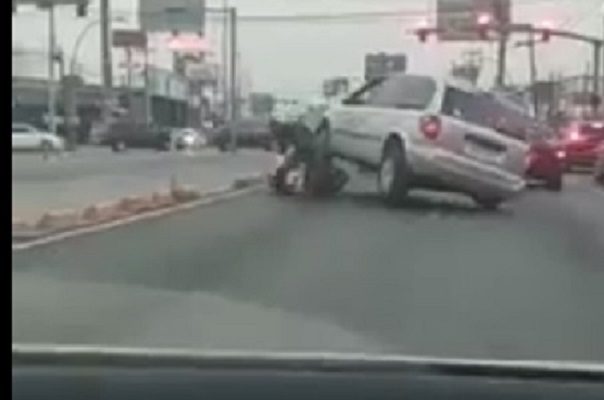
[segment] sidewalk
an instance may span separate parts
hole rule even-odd
[[[46,211],[70,208],[83,208],[94,203],[113,200],[132,195],[145,194],[155,191],[168,189],[173,178],[179,184],[192,186],[202,191],[210,190],[230,184],[235,179],[243,175],[269,171],[274,162],[274,155],[270,153],[243,150],[235,155],[208,150],[193,154],[173,153],[160,153],[145,151],[134,151],[124,154],[114,154],[103,149],[82,149],[76,153],[62,158],[45,161],[34,155],[13,155],[12,208],[13,219],[30,220],[38,218]]]

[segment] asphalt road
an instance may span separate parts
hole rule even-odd
[[[35,219],[48,210],[68,208],[83,208],[92,203],[117,199],[124,196],[149,193],[156,190],[164,190],[169,188],[171,179],[175,178],[179,183],[195,186],[201,190],[208,190],[227,185],[236,177],[247,174],[267,171],[274,163],[274,155],[264,151],[253,151],[243,150],[235,155],[228,153],[220,153],[213,149],[206,149],[196,152],[187,153],[175,152],[158,152],[150,150],[131,150],[125,153],[114,154],[106,148],[84,147],[75,153],[43,160],[40,154],[12,153],[12,213],[15,218]]]
[[[534,190],[497,213],[482,212],[464,199],[416,193],[407,207],[399,210],[386,209],[362,183],[332,200],[320,202],[297,198],[279,198],[263,192],[217,205],[13,254],[13,341],[213,349],[380,352],[446,357],[604,361],[604,194],[582,177],[573,177],[560,195]]]

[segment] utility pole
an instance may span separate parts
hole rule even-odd
[[[49,30],[48,57],[48,100],[48,128],[51,133],[56,133],[56,91],[55,72],[56,40],[55,11],[54,4],[50,2],[48,4]]]
[[[494,19],[498,27],[497,31],[499,35],[498,40],[497,70],[496,83],[496,88],[503,88],[505,84],[507,57],[507,43],[510,32],[509,21],[506,17],[505,12],[504,3],[500,1],[494,2]]]
[[[539,101],[536,89],[537,77],[537,73],[535,41],[534,33],[530,31],[528,42],[529,54],[530,74],[530,78],[531,96],[533,104],[535,116],[538,117],[539,113]]]
[[[238,82],[237,81],[237,11],[235,7],[231,7],[229,10],[230,20],[230,60],[229,65],[230,79],[230,95],[229,120],[232,127],[234,122],[238,119],[238,103],[239,101],[237,91]],[[234,153],[237,148],[237,129],[231,129],[231,149]]]
[[[230,99],[229,101],[228,76],[228,44],[229,10],[227,0],[223,0],[223,7],[222,11],[223,15],[222,50],[222,64],[223,72],[222,76],[223,80],[222,84],[223,90],[223,116],[226,122],[229,118],[230,113],[229,109]]]
[[[507,49],[507,41],[508,35],[506,30],[502,29],[499,33],[500,35],[498,41],[497,71],[496,80],[495,84],[497,88],[503,88],[505,84],[506,67]]]
[[[601,96],[600,89],[600,72],[601,68],[602,46],[602,42],[597,42],[593,44],[594,48],[594,54],[593,77],[593,94],[598,97]],[[599,108],[600,104],[594,104],[594,113]],[[601,97],[600,100],[598,103],[601,103]]]
[[[113,87],[111,47],[111,42],[110,38],[111,32],[110,3],[109,5],[110,0],[100,0],[101,48],[101,65],[103,85],[103,116],[104,122],[108,123],[110,116],[110,101],[112,101],[112,93]]]

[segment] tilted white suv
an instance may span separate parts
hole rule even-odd
[[[342,158],[378,171],[378,190],[388,203],[399,203],[411,187],[454,191],[468,194],[479,204],[487,208],[495,208],[503,201],[519,193],[525,186],[524,175],[527,146],[519,136],[529,118],[503,106],[491,95],[451,81],[441,81],[425,76],[401,74],[368,83],[341,103],[330,107],[321,126],[330,156]]]

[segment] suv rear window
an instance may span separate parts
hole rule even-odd
[[[528,115],[504,103],[488,93],[463,91],[454,87],[448,87],[445,94],[442,106],[442,113],[483,127],[492,128],[496,128],[498,132],[506,136],[521,140],[527,140],[529,133],[535,129],[537,121]]]
[[[590,136],[603,137],[604,137],[604,122],[592,122],[590,123],[582,123],[580,127],[580,131],[582,135]]]

